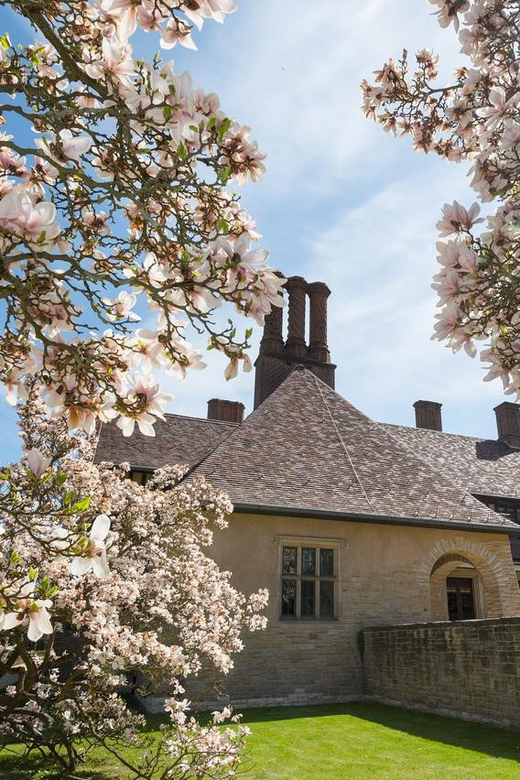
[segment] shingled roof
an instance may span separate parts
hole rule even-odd
[[[431,464],[436,471],[474,495],[520,499],[520,451],[500,441],[490,440],[418,428],[385,424],[381,426],[399,440],[400,444],[417,456]]]
[[[367,521],[409,523],[505,531],[518,530],[518,525],[488,509],[456,481],[430,461],[416,456],[411,446],[392,427],[373,422],[307,370],[299,367],[238,427],[192,470],[192,474],[200,474],[229,494],[237,510],[280,512],[333,516]]]
[[[137,429],[131,437],[124,437],[120,429],[115,424],[101,425],[95,456],[95,462],[109,461],[115,463],[128,462],[134,469],[155,469],[170,464],[184,464],[190,467],[200,462],[206,455],[217,447],[237,427],[236,423],[224,422],[177,415],[167,414],[164,421],[158,420],[155,426],[155,437],[143,436]]]

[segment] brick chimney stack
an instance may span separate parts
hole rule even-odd
[[[507,444],[512,447],[520,448],[520,405],[509,402],[504,402],[494,408],[496,416],[498,435],[499,440]]]
[[[284,345],[283,336],[283,311],[277,307],[273,307],[271,314],[266,317],[263,337],[260,344],[259,355],[255,363],[255,409],[276,389],[291,372],[296,365],[304,365],[329,386],[334,389],[334,375],[336,366],[330,362],[330,355],[327,344],[327,301],[330,291],[326,285],[320,282],[308,284],[306,280],[298,275],[288,278],[285,286],[289,301],[287,318],[288,322],[287,338]],[[306,314],[307,294],[310,302],[310,345],[306,344]]]
[[[421,400],[419,400],[414,403],[416,422],[416,428],[428,429],[438,431],[442,431],[442,423],[441,410],[442,404],[436,402]]]
[[[245,406],[240,402],[231,401],[214,398],[208,401],[208,408],[207,419],[224,421],[227,422],[242,423]]]
[[[327,343],[327,299],[331,292],[327,285],[321,282],[314,282],[307,286],[310,304],[310,335],[308,353],[308,357],[319,362],[330,362],[330,354]]]
[[[304,278],[298,276],[294,276],[287,279],[286,288],[289,295],[288,330],[288,337],[286,343],[286,352],[290,359],[295,360],[307,358],[307,348],[305,338],[306,312],[306,303],[307,283]]]
[[[283,309],[277,306],[273,306],[270,313],[265,318],[264,331],[259,350],[260,354],[266,353],[271,354],[283,354],[284,348],[283,333],[282,335],[283,325]]]

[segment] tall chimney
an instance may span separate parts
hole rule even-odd
[[[499,440],[515,448],[520,448],[520,405],[509,402],[503,402],[494,408],[496,416],[498,435]]]
[[[289,295],[288,332],[288,337],[286,343],[286,352],[289,359],[294,360],[305,359],[307,356],[307,348],[305,340],[306,302],[307,282],[303,277],[293,276],[288,279],[286,285]]]
[[[428,429],[438,431],[442,431],[442,425],[441,410],[442,404],[436,402],[421,400],[419,400],[414,403],[416,422],[416,428]]]
[[[278,307],[273,307],[272,311],[265,319],[265,326],[258,357],[255,363],[255,386],[254,405],[255,409],[285,380],[296,366],[302,364],[334,390],[336,366],[330,362],[330,356],[327,344],[327,299],[330,292],[327,286],[322,283],[307,284],[305,278],[294,276],[287,279],[285,286],[289,297],[288,318],[288,332],[284,347],[283,340],[283,319],[282,310]],[[306,342],[306,298],[308,294],[310,299],[310,343],[308,348]]]
[[[331,292],[327,285],[321,282],[314,282],[307,285],[307,290],[309,295],[310,307],[310,335],[308,353],[309,358],[322,362],[330,362],[330,353],[327,344],[327,299]]]
[[[283,309],[278,306],[272,306],[271,312],[265,316],[264,330],[259,349],[260,354],[268,353],[269,354],[282,354],[284,349],[283,332],[282,334],[283,322]]]
[[[208,401],[208,409],[207,418],[213,420],[217,420],[242,424],[245,406],[240,402],[231,401],[214,398]]]

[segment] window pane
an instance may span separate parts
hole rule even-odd
[[[301,617],[308,617],[315,616],[316,612],[315,605],[315,581],[310,581],[302,580],[301,585]]]
[[[320,576],[325,577],[334,577],[334,551],[331,549],[320,549]]]
[[[320,618],[330,618],[334,617],[334,583],[330,581],[320,581]]]
[[[315,575],[316,571],[316,552],[315,548],[302,548],[302,575]]]
[[[282,580],[282,601],[281,612],[282,616],[296,616],[296,580]]]
[[[297,548],[293,547],[283,547],[282,574],[296,574]]]

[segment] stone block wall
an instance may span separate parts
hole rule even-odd
[[[376,700],[508,727],[520,731],[520,617],[498,619],[372,627],[364,629],[364,650],[363,665],[365,694]]]

